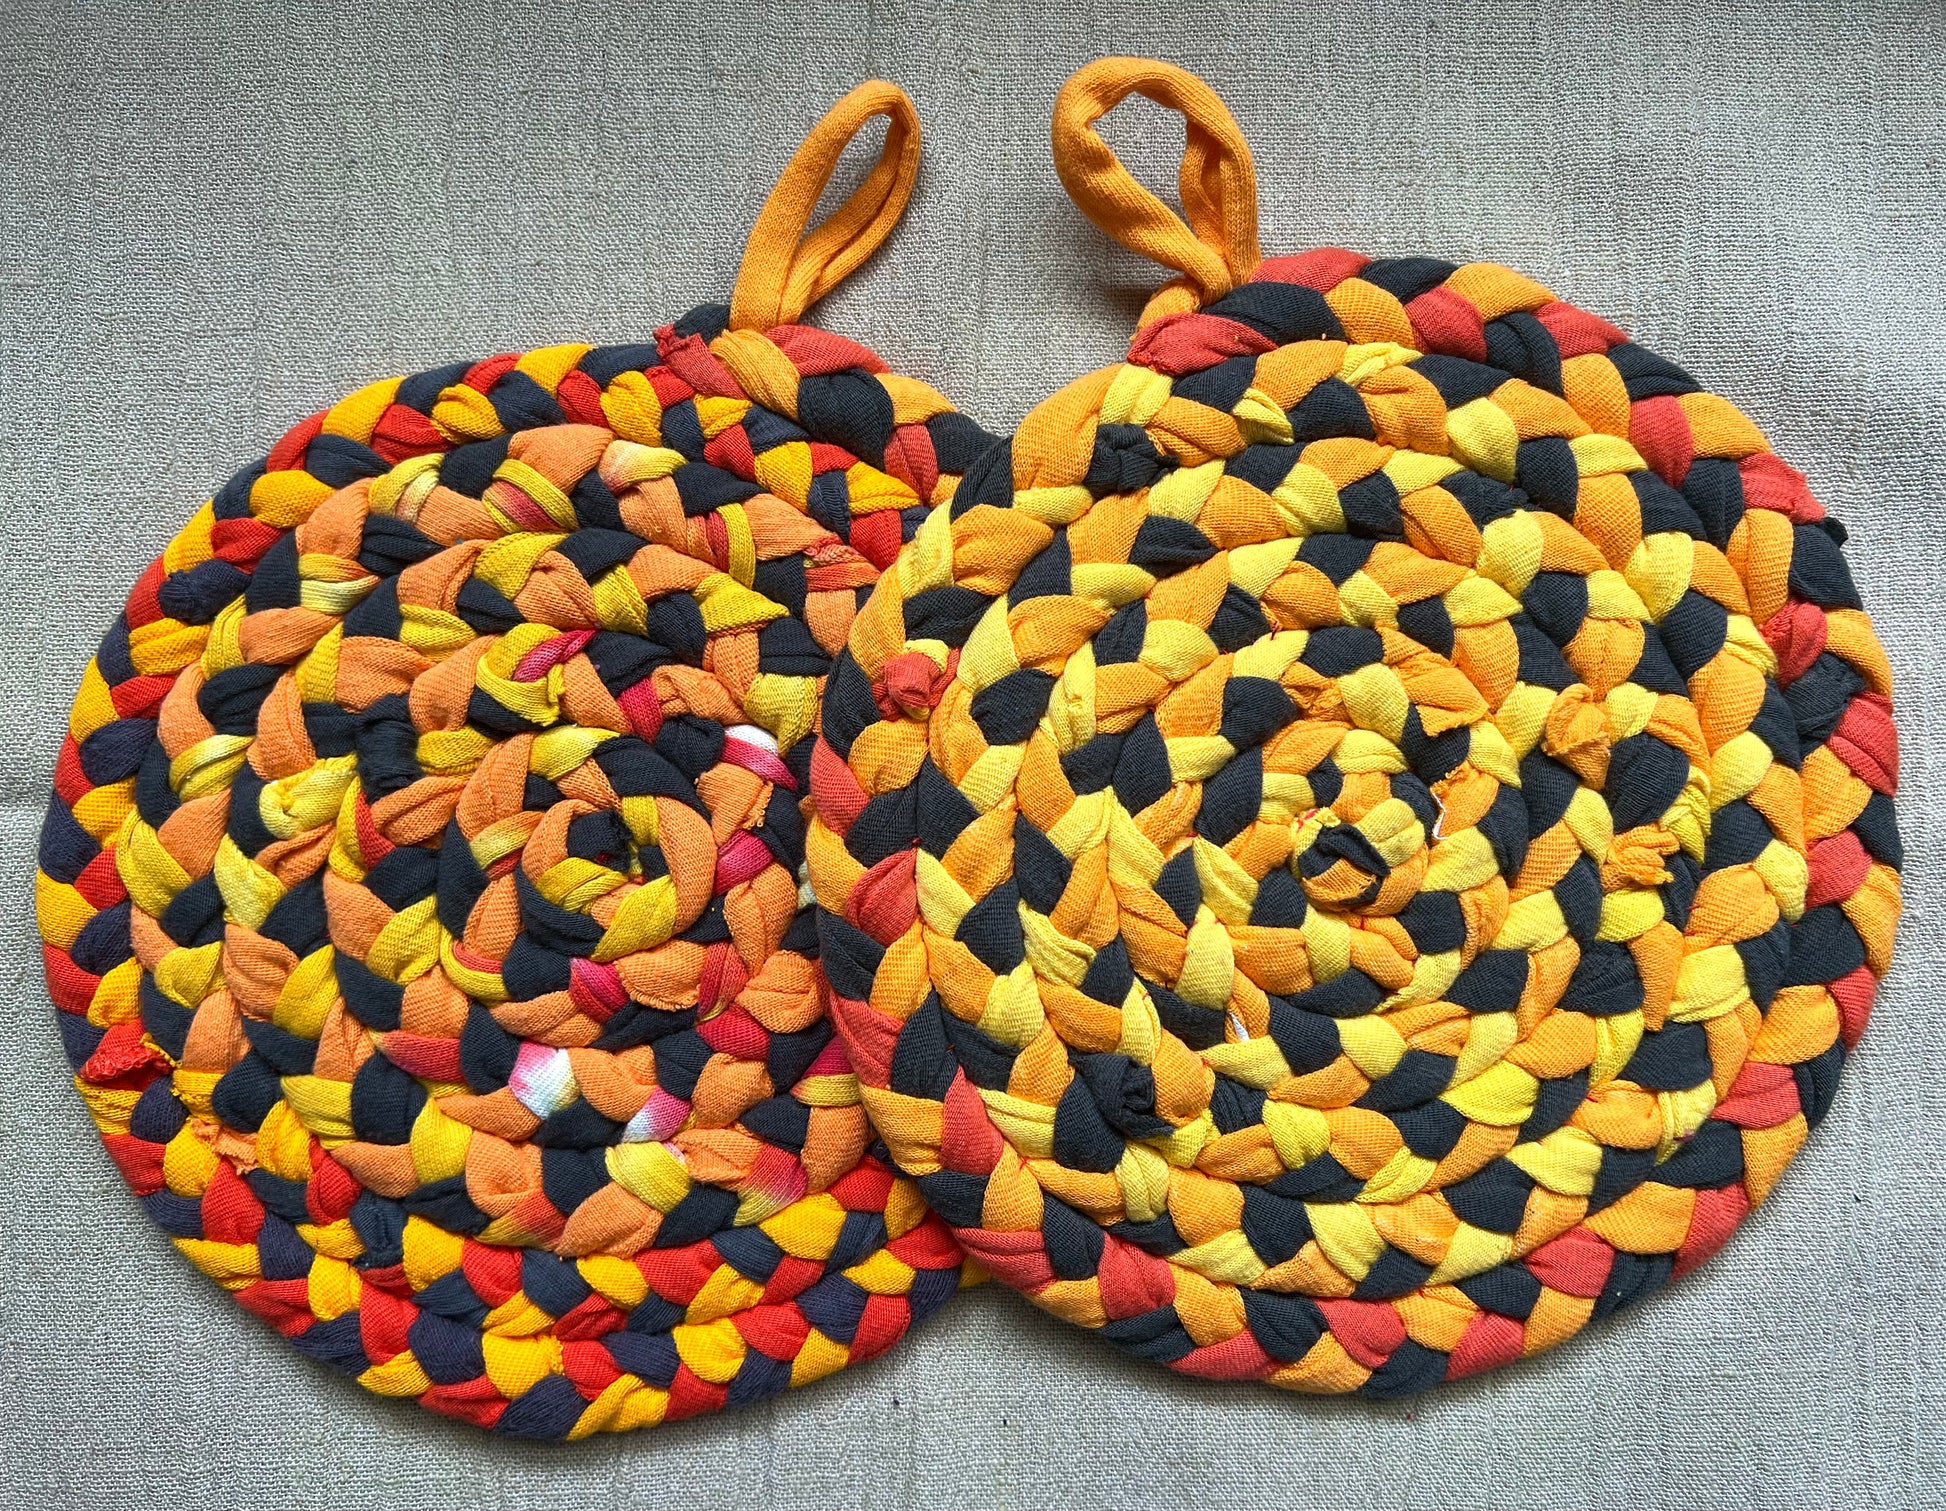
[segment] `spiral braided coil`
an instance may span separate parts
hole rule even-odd
[[[1193,286],[1164,291],[1125,361],[1050,397],[928,519],[861,611],[826,689],[808,851],[837,1023],[888,1149],[977,1259],[1046,1309],[1182,1372],[1322,1392],[1407,1393],[1546,1349],[1710,1255],[1769,1189],[1825,1109],[1888,962],[1900,896],[1889,670],[1840,553],[1845,534],[1739,411],[1616,330],[1507,268],[1321,251],[1268,261],[1201,307]]]
[[[557,346],[372,385],[296,428],[206,505],[141,578],[82,680],[43,835],[37,896],[47,973],[77,1083],[113,1157],[151,1216],[200,1268],[307,1352],[378,1390],[510,1434],[554,1438],[638,1427],[754,1400],[879,1353],[960,1284],[961,1252],[913,1189],[874,1154],[851,1069],[825,1018],[812,913],[800,903],[804,791],[820,686],[863,592],[987,439],[926,385],[894,376],[865,348],[804,325],[730,331],[712,306],[631,347]]]

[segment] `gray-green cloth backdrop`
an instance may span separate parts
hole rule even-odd
[[[702,3],[684,0],[0,3],[0,883],[0,1482],[16,1506],[521,1506],[1786,1506],[1938,1504],[1942,1463],[1942,1133],[1946,1133],[1945,914],[1939,901],[1946,710],[1946,349],[1946,12],[1932,4],[1595,4],[1337,0],[1336,4]],[[203,498],[295,421],[372,378],[559,340],[628,341],[729,288],[746,228],[801,133],[854,81],[880,74],[912,92],[926,122],[926,166],[904,228],[817,316],[1001,428],[1065,380],[1116,358],[1155,269],[1108,245],[1065,200],[1047,155],[1049,104],[1073,66],[1118,51],[1166,56],[1204,74],[1229,100],[1256,149],[1267,252],[1321,245],[1505,261],[1630,331],[1742,406],[1853,532],[1849,556],[1898,675],[1908,910],[1896,965],[1831,1115],[1763,1210],[1701,1271],[1544,1358],[1400,1405],[1321,1400],[1182,1381],[1045,1317],[995,1286],[967,1295],[880,1361],[752,1410],[631,1437],[545,1447],[503,1442],[366,1393],[301,1356],[219,1294],[150,1227],[98,1144],[59,1055],[29,903],[35,839],[76,678],[131,581]],[[1107,128],[1152,183],[1167,183],[1181,134],[1172,117],[1140,104]]]

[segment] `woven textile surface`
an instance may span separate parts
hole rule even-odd
[[[649,29],[623,7],[512,8],[462,21],[350,9],[325,30],[267,7],[144,16],[46,7],[3,42],[10,131],[0,153],[0,499],[9,517],[8,878],[23,894],[68,696],[100,624],[200,497],[292,423],[375,374],[563,338],[623,341],[721,290],[767,181],[837,87],[876,72],[911,88],[929,126],[929,164],[900,240],[818,314],[996,426],[1118,353],[1154,270],[1114,251],[1068,207],[1047,160],[1046,113],[1060,79],[1094,53],[1148,51],[1195,67],[1231,100],[1258,154],[1268,246],[1343,245],[1505,261],[1622,326],[1738,403],[1853,531],[1847,553],[1898,677],[1908,904],[1899,957],[1827,1122],[1726,1256],[1556,1356],[1406,1406],[1289,1401],[1231,1387],[1187,1387],[1076,1340],[995,1288],[962,1300],[897,1353],[799,1398],[637,1442],[556,1450],[495,1447],[368,1399],[266,1340],[146,1229],[66,1084],[24,910],[6,934],[18,1007],[2,1030],[15,1087],[0,1118],[0,1347],[8,1377],[0,1455],[22,1492],[59,1505],[107,1492],[138,1503],[248,1504],[306,1495],[359,1505],[410,1499],[924,1504],[1071,1501],[1410,1504],[1921,1502],[1938,1464],[1934,1141],[1941,1034],[1919,988],[1943,964],[1936,913],[1939,545],[1932,457],[1946,428],[1935,331],[1946,306],[1929,254],[1942,234],[1937,22],[1921,12],[1683,15],[1639,7],[1612,33],[1569,11],[1486,22],[1435,8],[1310,13],[1277,50],[1242,43],[1237,17],[1117,14],[1040,25],[970,7],[935,18],[854,8],[763,14],[728,43],[702,16]],[[1125,156],[1166,182],[1175,141],[1157,113],[1116,124]]]

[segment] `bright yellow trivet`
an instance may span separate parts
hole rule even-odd
[[[1402,1394],[1542,1350],[1707,1257],[1766,1193],[1826,1107],[1887,963],[1900,902],[1889,672],[1841,555],[1844,533],[1739,411],[1613,328],[1507,268],[1325,251],[1261,260],[1249,150],[1212,92],[1168,65],[1108,59],[1070,80],[1054,115],[1055,158],[1079,204],[1110,233],[1185,274],[1151,303],[1126,359],[1051,396],[932,513],[861,611],[825,692],[808,851],[837,1023],[889,1151],[976,1258],[1045,1308],[1183,1372],[1312,1390]],[[1184,225],[1122,170],[1091,124],[1133,90],[1185,113]]]

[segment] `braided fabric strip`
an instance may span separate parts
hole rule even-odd
[[[1546,1349],[1710,1255],[1769,1189],[1826,1107],[1888,961],[1900,901],[1889,671],[1840,554],[1844,533],[1742,415],[1673,365],[1507,268],[1320,251],[1271,261],[1218,302],[1147,325],[1126,361],[1056,393],[934,513],[862,610],[826,691],[808,851],[837,1023],[889,1151],[986,1267],[1051,1311],[1180,1372],[1316,1391],[1400,1395]]]
[[[512,1435],[557,1438],[634,1428],[759,1399],[881,1352],[960,1285],[961,1251],[912,1186],[875,1154],[849,1062],[826,1020],[814,922],[801,886],[804,794],[820,688],[863,592],[990,437],[859,346],[806,326],[724,331],[724,309],[706,306],[637,347],[558,346],[374,384],[297,427],[210,500],[143,576],[83,677],[42,838],[37,903],[48,979],[78,1086],[114,1159],[151,1216],[196,1265],[305,1351],[380,1391]]]

